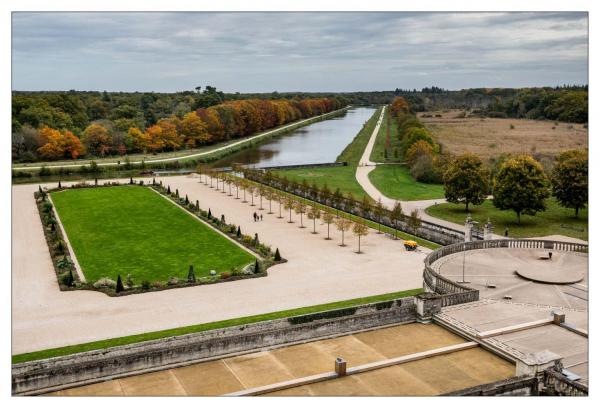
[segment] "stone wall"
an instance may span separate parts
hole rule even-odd
[[[394,300],[269,321],[214,330],[65,356],[12,365],[12,394],[37,394],[54,390],[115,378],[218,358],[227,355],[239,354],[294,343],[341,335],[391,324],[411,322],[416,320],[415,298],[409,297]]]
[[[498,381],[493,383],[483,384],[473,387],[449,393],[444,395],[451,396],[525,396],[538,395],[538,379],[534,376],[520,376]]]

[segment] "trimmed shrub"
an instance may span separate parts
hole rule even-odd
[[[255,274],[260,272],[260,266],[257,258],[256,260],[255,258],[254,271]]]
[[[176,277],[170,277],[167,283],[169,286],[173,286],[179,284],[179,279]]]
[[[239,239],[240,238],[242,234],[241,235],[241,230],[240,226],[238,226],[236,235]]]
[[[193,265],[190,265],[189,268],[188,275],[187,279],[188,283],[195,283],[196,281],[196,277],[194,271]]]
[[[278,248],[277,248],[274,256],[274,260],[277,261],[281,261],[281,258],[280,253]]]
[[[116,293],[120,293],[120,292],[124,291],[124,288],[120,274],[119,274],[117,279],[116,288]]]
[[[151,286],[150,282],[148,280],[144,280],[141,282],[141,286],[143,290],[149,290]]]

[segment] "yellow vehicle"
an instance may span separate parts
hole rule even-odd
[[[415,241],[409,240],[404,240],[403,243],[407,251],[412,251],[416,250],[418,245],[417,244]]]

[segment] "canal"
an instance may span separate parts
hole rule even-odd
[[[338,156],[357,134],[365,123],[375,112],[375,108],[365,107],[357,107],[348,111],[345,115],[312,124],[294,131],[288,134],[276,137],[260,145],[239,152],[213,163],[213,167],[226,167],[234,163],[260,167],[321,163],[334,162]]]

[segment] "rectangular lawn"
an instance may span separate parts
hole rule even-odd
[[[209,275],[211,269],[220,272],[229,271],[234,267],[240,268],[254,261],[254,256],[149,188],[138,186],[117,186],[111,187],[72,189],[50,194],[85,277],[91,283],[105,276],[115,281],[119,273],[123,279],[130,273],[137,284],[144,280],[165,282],[172,276],[186,280],[189,266],[193,265],[197,277]]]

